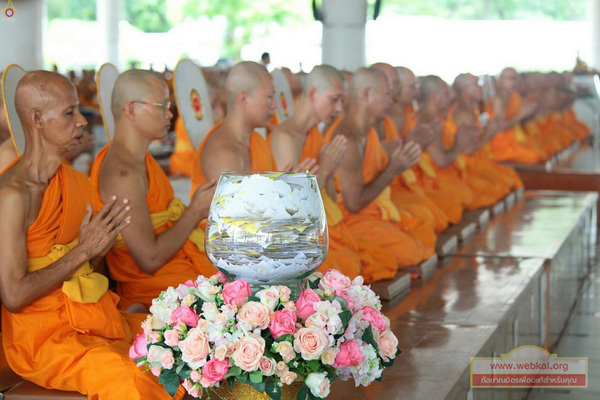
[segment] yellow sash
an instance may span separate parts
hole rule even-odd
[[[108,279],[100,273],[94,272],[89,262],[85,262],[70,278],[63,283],[62,290],[69,299],[78,303],[97,303],[108,290]],[[28,271],[33,272],[44,268],[53,263],[64,256],[78,244],[78,239],[67,244],[63,245],[58,244],[53,246],[49,254],[43,257],[28,259]]]
[[[459,154],[456,159],[456,164],[460,170],[465,170],[466,168],[467,162],[466,158],[463,154]]]
[[[400,222],[401,218],[398,210],[394,204],[391,199],[391,189],[388,185],[377,197],[374,201],[379,208],[382,214],[382,218],[387,221],[390,220],[396,222]]]
[[[168,206],[166,210],[160,212],[154,213],[150,215],[153,228],[155,229],[165,224],[170,221],[177,221],[186,210],[186,206],[178,198],[174,198]],[[188,237],[188,239],[197,246],[199,250],[203,252],[205,251],[204,244],[204,233],[200,228],[195,228]],[[125,247],[125,242],[121,234],[119,234],[113,246],[116,249]]]
[[[403,177],[406,183],[410,185],[415,183],[417,180],[416,176],[413,170],[411,169],[406,169],[402,174]]]
[[[518,143],[522,143],[527,141],[527,138],[523,129],[521,125],[519,124],[517,124],[514,128],[514,130],[515,138]]]
[[[422,154],[418,163],[420,167],[428,177],[433,178],[437,177],[436,176],[436,172],[434,168],[431,164],[429,157],[426,157],[426,154]]]

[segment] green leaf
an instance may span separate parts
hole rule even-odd
[[[141,356],[143,357],[140,357],[134,360],[134,362],[136,365],[141,362],[145,362],[147,358],[146,356]]]
[[[307,398],[309,391],[308,386],[307,388],[306,384],[303,384],[300,388],[297,394],[296,400],[304,400]]]
[[[338,314],[338,315],[342,322],[343,326],[343,331],[345,331],[352,316],[352,314],[349,310],[345,310]]]
[[[246,383],[246,382],[248,379],[248,374],[246,373],[242,373],[244,374],[240,374],[237,378],[237,381],[241,383]]]
[[[294,337],[292,334],[285,334],[280,336],[274,341],[276,342],[289,341],[287,342],[293,343]]]
[[[175,371],[171,369],[165,369],[161,371],[158,382],[162,384],[169,395],[174,396],[176,393],[180,384],[180,380],[179,377]]]
[[[260,298],[259,298],[255,296],[249,296],[248,298],[248,302],[252,301],[253,302],[259,302],[260,304]]]
[[[382,381],[382,376],[380,376],[380,377],[375,379],[376,381],[381,383]]]
[[[343,298],[339,296],[335,295],[332,295],[329,300],[331,301],[336,300],[339,302],[342,307],[342,310],[348,310],[349,308],[347,301]]]
[[[365,331],[362,337],[362,339],[365,343],[369,344],[377,351],[378,351],[378,347],[376,342],[373,336],[372,327],[369,325]]]
[[[320,280],[321,279],[314,281],[308,280],[308,284],[309,288],[315,290],[313,289],[318,289],[318,284]]]
[[[255,371],[254,371],[249,374],[250,376],[250,381],[253,383],[261,383],[263,380],[262,372],[259,370]]]
[[[320,366],[320,362],[317,360],[311,360],[307,362],[308,366],[312,372],[316,372],[318,371]]]
[[[238,366],[234,366],[230,368],[227,373],[224,377],[227,378],[233,376],[235,377],[236,376],[240,375],[242,372],[241,368],[237,367]]]

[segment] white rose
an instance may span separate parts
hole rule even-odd
[[[260,291],[256,293],[256,297],[260,299],[261,304],[267,307],[270,311],[274,311],[279,302],[280,295],[279,290],[275,287],[270,287]]]
[[[206,281],[200,282],[198,283],[198,287],[194,289],[195,291],[201,299],[207,302],[214,302],[215,300],[215,294],[213,290],[210,290],[213,286],[211,282],[207,280]]]
[[[327,377],[326,373],[318,373],[314,372],[310,373],[306,379],[305,383],[311,391],[312,395],[317,397],[324,398],[328,396],[330,392],[330,382]]]
[[[219,313],[219,310],[215,303],[209,302],[207,302],[202,305],[202,316],[207,320],[211,322],[215,322]]]

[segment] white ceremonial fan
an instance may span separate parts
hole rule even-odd
[[[15,103],[15,94],[17,86],[21,78],[25,75],[26,71],[16,64],[10,64],[4,71],[2,77],[2,94],[4,102],[4,106],[7,116],[7,120],[12,140],[18,155],[23,154],[25,143],[25,139],[22,125],[16,110]]]
[[[114,117],[111,109],[112,101],[112,92],[116,81],[120,73],[112,63],[104,63],[97,72],[96,80],[98,103],[108,141],[109,143],[111,141],[114,135],[115,125]]]
[[[276,111],[279,123],[290,117],[294,112],[294,102],[290,86],[284,72],[280,69],[276,69],[271,74],[273,78],[275,89]]]
[[[212,108],[209,94],[205,79],[201,70],[194,62],[188,59],[182,59],[177,64],[174,73],[174,88],[176,104],[191,143],[196,150],[207,133],[212,129],[214,125],[213,121]]]

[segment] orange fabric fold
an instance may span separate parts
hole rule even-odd
[[[182,117],[178,116],[175,125],[175,133],[176,135],[174,152],[170,157],[170,175],[178,175],[191,176],[195,150],[188,136]]]
[[[153,299],[169,286],[176,286],[190,279],[195,280],[199,275],[210,276],[217,272],[216,268],[211,264],[204,252],[199,250],[197,246],[187,239],[181,249],[163,266],[153,274],[147,274],[140,269],[133,259],[127,247],[114,248],[109,251],[106,257],[111,276],[117,283],[117,291],[121,297],[121,306],[123,310],[133,303],[139,302],[149,307]],[[174,198],[173,188],[163,170],[148,152],[145,159],[149,185],[146,197],[148,208],[151,214],[165,211]],[[103,205],[99,195],[99,172],[109,146],[105,146],[98,154],[90,176],[95,194],[94,209],[99,210]],[[154,229],[154,233],[158,235],[171,227],[174,222],[170,221],[165,224]]]
[[[170,399],[154,375],[144,373],[128,358],[130,344],[135,334],[141,331],[141,323],[146,315],[120,313],[116,307],[119,297],[110,291],[105,293],[99,302],[82,304],[70,301],[60,288],[32,303],[15,314],[2,307],[3,346],[10,366],[16,373],[42,387],[83,393],[92,399],[112,399],[116,398],[141,399]],[[37,218],[27,231],[26,245],[28,258],[46,257],[54,245],[66,245],[78,237],[80,225],[86,210],[86,205],[92,202],[92,189],[87,177],[64,164],[58,170],[45,191]]]

